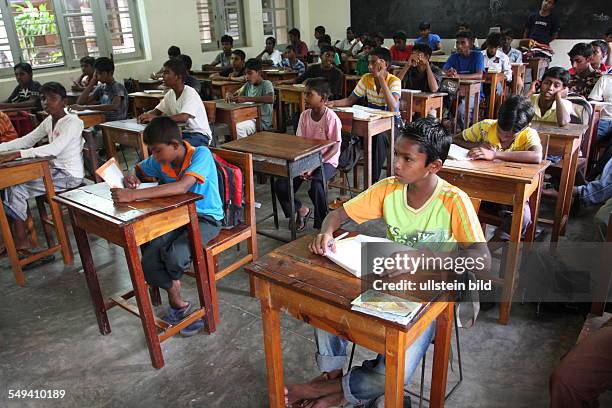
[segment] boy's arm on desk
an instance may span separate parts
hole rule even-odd
[[[111,189],[113,201],[122,203],[145,199],[159,198],[177,195],[187,193],[189,190],[197,181],[195,177],[187,174],[185,174],[178,181],[140,190],[123,188],[124,189]]]

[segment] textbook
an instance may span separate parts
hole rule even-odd
[[[448,159],[455,160],[463,161],[464,160],[471,160],[468,156],[468,154],[469,150],[460,146],[455,144],[451,144],[448,154]]]
[[[399,297],[369,289],[365,292],[361,294],[351,302],[352,306],[350,309],[391,321],[404,325],[409,323],[418,313],[421,309],[422,305],[421,303],[409,301]]]
[[[123,180],[125,175],[116,162],[115,158],[111,158],[96,170],[96,174],[102,178],[109,186],[111,188],[124,188]],[[153,187],[158,185],[158,183],[155,182],[151,183],[141,183],[136,189],[141,189]]]
[[[335,242],[336,246],[336,252],[326,251],[325,256],[333,262],[345,269],[348,272],[360,278],[362,276],[361,265],[361,244],[369,242],[392,243],[396,243],[386,238],[374,237],[359,234],[356,236],[339,240]]]

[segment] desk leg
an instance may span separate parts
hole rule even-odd
[[[385,367],[385,408],[403,408],[404,383],[405,359],[406,347],[406,333],[392,328],[386,328]]]
[[[63,257],[64,264],[68,265],[73,263],[73,255],[69,240],[68,239],[65,226],[63,220],[62,213],[58,203],[56,203],[53,199],[55,192],[52,180],[49,166],[45,165],[43,168],[43,179],[47,196],[48,203],[51,211],[57,237]]]
[[[138,133],[138,142],[137,140],[138,145],[137,149],[140,151],[141,155],[141,160],[143,160],[147,159],[149,155],[148,152],[148,148],[146,144],[144,142],[143,132]],[[129,168],[129,164],[126,163],[128,166]]]
[[[370,135],[370,131],[368,128],[368,135],[366,135],[363,149],[364,151],[364,187],[364,191],[372,185],[372,136]],[[357,183],[354,183],[354,187],[357,188]],[[377,137],[385,137],[383,134]]]
[[[113,130],[108,130],[104,128],[103,129],[103,134],[104,142],[106,149],[106,155],[109,160],[112,157],[119,163],[115,146],[115,144],[113,136]]]
[[[572,187],[574,186],[569,184],[570,172],[572,165],[572,143],[566,142],[565,144],[562,161],[563,161],[559,187],[559,192],[555,207],[553,227],[551,237],[551,242],[558,242],[559,238],[564,215],[565,203],[566,199],[571,202]]]
[[[387,158],[387,176],[390,177],[394,175],[393,160],[394,154],[395,132],[395,123],[394,125],[395,117],[390,117],[391,126],[389,134],[390,136],[388,153]]]
[[[473,120],[471,121],[471,125],[478,123],[479,119],[479,114],[480,94],[480,90],[482,85],[478,86],[478,90],[474,95],[474,101],[473,116]],[[467,124],[467,119],[466,122]]]
[[[262,322],[267,373],[269,402],[270,408],[285,408],[284,391],[284,378],[282,362],[282,356],[280,328],[280,320],[279,311],[273,308],[267,304],[268,299],[261,299]]]
[[[231,140],[237,140],[238,136],[237,135],[237,125],[236,118],[234,114],[235,111],[231,111],[230,116],[229,130],[230,134]]]
[[[565,235],[565,229],[569,220],[569,214],[573,198],[572,194],[576,176],[577,170],[577,164],[579,156],[580,150],[579,139],[574,139],[572,150],[572,153],[569,170],[569,174],[567,191],[561,219],[560,232],[559,230],[560,235]]]
[[[294,185],[293,177],[294,179],[293,169],[291,165],[287,162],[288,178],[289,189],[290,211],[290,223],[291,237],[291,241],[295,240],[297,236],[297,232],[296,230],[297,226],[295,221],[296,217],[295,202],[294,203],[295,198]]]
[[[4,242],[15,279],[18,285],[23,286],[25,285],[25,277],[23,273],[14,242],[10,225],[6,216],[3,205],[0,209],[0,226]]]
[[[286,120],[284,117],[284,109],[285,105],[282,99],[282,90],[280,93],[279,91],[278,106],[278,110],[277,114],[278,118],[277,122],[277,128],[280,133],[285,133],[286,131]]]
[[[445,310],[436,317],[436,329],[434,347],[434,352],[432,374],[432,380],[430,394],[430,407],[444,407],[447,381],[448,367],[451,343],[451,331],[454,311],[452,302],[449,302]]]
[[[94,264],[88,239],[86,232],[76,224],[76,215],[70,210],[69,213],[81,261],[88,288],[98,323],[100,332],[103,336],[111,333],[111,329],[107,314],[105,303],[102,294],[98,278]]]
[[[525,236],[523,256],[531,250],[533,245],[534,240],[537,227],[537,222],[539,213],[539,209],[541,200],[541,193],[544,180],[544,172],[541,172],[538,181],[538,185],[537,189],[533,193],[529,200],[530,211],[531,213],[531,218],[533,221],[527,229]]]
[[[521,237],[521,230],[523,219],[523,207],[525,199],[525,185],[517,185],[514,200],[510,242],[509,240],[507,252],[503,266],[504,270],[504,282],[502,292],[502,300],[500,303],[499,323],[504,325],[508,324],[513,294],[514,292],[515,278],[518,262]]]
[[[124,228],[123,232],[126,245],[124,249],[127,263],[134,290],[134,295],[136,299],[145,336],[149,351],[152,364],[154,368],[158,369],[164,367],[164,361],[159,339],[157,334],[151,301],[148,295],[147,285],[145,281],[139,254],[139,248],[136,242],[133,225],[130,225]]]

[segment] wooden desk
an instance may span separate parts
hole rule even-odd
[[[212,80],[209,79],[202,82],[209,88],[209,93],[211,97],[220,99],[224,99],[228,93],[232,93],[235,92],[242,87],[246,83],[232,81]]]
[[[531,75],[531,82],[535,81],[540,79],[543,74],[548,67],[550,63],[549,59],[543,58],[531,58],[523,61],[528,64],[530,69]]]
[[[42,177],[51,210],[53,222],[59,244],[37,253],[27,258],[19,259],[8,220],[4,209],[4,205],[0,205],[0,227],[4,243],[16,282],[21,286],[25,286],[25,277],[21,267],[61,250],[64,264],[72,264],[73,256],[67,236],[60,208],[52,199],[55,195],[55,191],[48,162],[54,158],[43,158],[22,159],[0,164],[0,190],[37,179]]]
[[[496,114],[499,108],[505,97],[505,82],[506,84],[505,76],[503,72],[496,73],[488,72],[483,73],[484,83],[490,84],[489,97],[488,103],[487,118],[491,119],[495,119],[497,115]],[[496,91],[498,84],[500,84],[502,93],[500,96],[499,105]],[[478,123],[475,120],[474,123]]]
[[[385,408],[403,408],[405,351],[435,319],[436,320],[430,407],[444,407],[453,314],[453,303],[442,293],[434,294],[424,301],[424,307],[414,320],[405,326],[351,310],[351,301],[362,292],[361,280],[349,274],[327,259],[310,253],[306,245],[313,237],[307,236],[276,249],[244,269],[250,274],[251,292],[261,303],[263,333],[268,382],[269,407],[284,408],[284,386],[280,325],[280,311],[284,312],[315,327],[343,337],[386,357],[385,386]]]
[[[139,88],[140,91],[151,90],[156,90],[160,87],[159,86],[163,84],[163,81],[160,79],[145,79],[141,80],[138,80]]]
[[[348,97],[354,89],[361,78],[361,76],[357,75],[344,75],[344,97]]]
[[[447,61],[450,56],[451,55],[445,54],[441,54],[443,55],[432,55],[430,58],[430,62],[440,66],[443,66]]]
[[[511,238],[503,268],[503,278],[487,276],[492,282],[503,287],[502,298],[505,300],[500,303],[499,323],[507,324],[509,320],[512,296],[514,292],[515,279],[518,264],[519,246],[523,216],[523,203],[532,198],[530,202],[533,222],[527,231],[525,241],[532,242],[534,238],[537,218],[542,181],[545,169],[549,166],[549,162],[545,161],[539,164],[524,164],[499,161],[461,161],[447,160],[442,169],[438,174],[450,183],[460,188],[467,193],[470,197],[501,204],[509,205],[513,207],[512,225],[510,234]]]
[[[210,334],[216,330],[214,315],[217,304],[216,299],[211,299],[211,285],[214,285],[215,277],[210,275],[206,269],[195,206],[195,202],[202,197],[192,193],[122,204],[113,203],[108,185],[104,182],[79,188],[55,197],[55,201],[64,205],[68,208],[88,287],[101,334],[105,335],[111,332],[107,311],[115,306],[119,306],[140,318],[153,367],[158,369],[164,366],[164,361],[160,343],[176,334],[182,329],[199,319],[204,319],[206,329]],[[173,326],[154,315],[139,255],[139,246],[175,229],[187,226],[193,257],[193,264],[201,307],[179,323]],[[130,292],[104,300],[95,268],[87,235],[88,233],[101,237],[123,248],[128,266],[133,288]],[[131,297],[136,297],[137,307],[128,301]],[[154,297],[153,301],[156,305],[161,304],[161,299]]]
[[[263,78],[269,80],[274,83],[278,81],[296,78],[298,75],[298,73],[294,71],[290,71],[282,69],[274,68],[268,68],[262,70]]]
[[[192,74],[196,79],[201,80],[209,79],[212,74],[217,73],[221,71],[221,69],[207,69],[205,70],[197,71],[193,71]]]
[[[569,124],[563,127],[556,126],[556,124],[545,122],[532,122],[531,126],[537,131],[540,136],[549,136],[549,141],[548,150],[550,154],[562,154],[562,166],[560,179],[559,192],[556,202],[554,216],[554,220],[541,220],[552,224],[551,242],[558,242],[560,235],[564,235],[565,230],[569,217],[569,213],[572,200],[572,194],[577,168],[578,158],[580,154],[580,145],[581,137],[587,129],[587,125],[575,124]]]
[[[291,135],[265,131],[221,145],[223,149],[238,151],[253,154],[253,163],[254,171],[271,176],[272,198],[275,226],[278,230],[278,222],[276,196],[274,190],[274,177],[288,177],[291,214],[295,214],[293,179],[300,175],[323,166],[323,151],[334,143],[333,141],[308,139]],[[291,241],[295,240],[297,235],[296,231],[295,216],[290,216]],[[258,229],[257,233],[283,241],[287,241],[275,235],[268,234]],[[273,159],[284,163],[280,164],[262,160],[262,157]],[[327,183],[323,182],[325,193],[327,195]]]
[[[455,101],[454,133],[457,133],[457,119],[459,115],[458,109],[459,103],[459,97],[465,97],[464,110],[464,129],[466,129],[473,124],[478,122],[479,113],[480,93],[483,80],[460,80],[458,96]],[[469,114],[470,110],[470,100],[473,95],[474,99],[473,119],[472,121]]]
[[[278,124],[277,127],[280,133],[286,132],[286,121],[283,117],[284,111],[284,104],[292,104],[297,106],[300,113],[305,110],[305,101],[304,97],[305,87],[303,84],[296,84],[294,85],[279,85],[275,87],[278,93],[277,119]]]
[[[136,92],[128,94],[128,96],[130,101],[132,114],[135,119],[141,114],[147,111],[154,109],[160,102],[164,98],[164,94],[162,91],[154,93]]]
[[[100,124],[103,133],[104,141],[108,158],[115,157],[115,160],[119,163],[115,145],[117,144],[129,146],[136,148],[140,154],[140,159],[145,159],[149,156],[147,147],[144,142],[142,133],[146,125],[137,123],[135,119],[127,119],[125,120],[113,121]]]
[[[261,124],[259,112],[260,104],[234,103],[227,103],[223,100],[216,100],[215,123],[224,123],[228,125],[230,132],[231,140],[237,140],[237,135],[236,124],[251,119],[256,119],[256,127],[257,131],[261,130]]]
[[[522,84],[524,87],[525,81],[526,66],[529,64],[523,63],[512,63],[511,66],[512,72],[512,76],[513,80],[510,89],[511,95],[521,95],[523,90],[518,87]]]
[[[443,98],[448,95],[446,93],[410,92],[410,90],[402,90],[402,101],[405,101],[407,116],[411,119],[408,121],[412,121],[412,117],[414,113],[419,113],[421,118],[428,116],[429,112],[433,110],[436,111],[436,117],[440,120],[442,120],[443,110]]]
[[[83,111],[71,111],[70,113],[77,115],[83,122],[85,129],[98,125],[106,121],[106,117],[104,111],[88,110]]]
[[[359,59],[352,57],[350,57],[346,59],[346,62],[347,72],[351,73],[355,73],[356,71],[358,60]]]

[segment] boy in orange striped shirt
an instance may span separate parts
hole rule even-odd
[[[11,141],[17,138],[18,135],[9,117],[4,112],[0,112],[0,143],[3,143]]]

